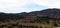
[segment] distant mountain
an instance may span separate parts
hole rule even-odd
[[[53,17],[51,16],[55,17],[53,16],[57,17],[60,16],[60,9],[52,8],[54,9],[47,9],[40,11],[38,11],[30,12],[31,15],[39,15],[40,17],[40,15],[44,16],[48,16]]]
[[[20,15],[21,16],[25,16],[25,17],[30,15],[33,16],[44,16],[55,17],[60,17],[60,9],[52,8],[54,9],[45,9],[41,11],[35,11],[27,13],[26,12],[18,13],[12,14],[14,13],[7,14],[9,13],[0,13],[0,15],[4,17],[4,16],[7,17],[5,16],[9,17],[7,16],[15,17]]]

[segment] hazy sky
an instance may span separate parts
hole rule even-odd
[[[60,8],[60,0],[0,0],[0,12],[11,13],[15,13],[24,12],[37,11],[48,8]]]

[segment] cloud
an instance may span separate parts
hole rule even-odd
[[[34,0],[35,3],[39,5],[47,6],[49,8],[60,8],[60,0]]]
[[[21,7],[28,4],[34,4],[32,3],[36,4],[48,7],[49,8],[60,8],[60,0],[0,0],[0,9],[3,9],[16,7]]]
[[[27,0],[0,0],[0,9],[7,8],[9,8],[21,6],[25,5],[27,2]]]
[[[17,13],[22,12],[29,12],[34,11],[38,11],[48,8],[45,6],[40,5],[33,3],[27,3],[27,4],[21,7],[19,7],[21,6],[12,8],[10,9],[15,9],[15,11],[10,11],[13,13],[19,12]]]
[[[10,12],[15,13],[26,12],[36,11],[39,10],[37,11],[42,10],[46,8],[48,7],[46,7],[41,5],[35,4],[28,4],[26,5],[25,5],[21,7],[20,6],[18,7],[11,8],[5,9],[6,11],[4,12],[8,13],[12,13]]]
[[[46,8],[40,4],[41,5],[34,3],[38,1],[32,0],[0,0],[0,12],[13,13],[25,12],[36,11],[37,10],[41,10],[42,8]]]
[[[8,9],[4,9],[0,10],[0,12],[11,13],[16,13],[25,12],[29,12],[38,10],[42,10],[41,9],[33,8],[12,8]]]
[[[32,3],[34,4],[28,4],[21,7],[24,8],[37,8],[37,9],[41,8],[45,8],[47,7],[40,5],[36,4]]]

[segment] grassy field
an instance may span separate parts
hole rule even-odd
[[[34,26],[41,27],[41,26],[45,28],[46,26],[46,28],[50,28],[55,27],[51,24],[47,24],[35,23],[19,23],[19,26],[21,24],[25,26]]]

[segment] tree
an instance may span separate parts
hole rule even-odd
[[[37,16],[37,17],[36,21],[39,22],[45,22],[49,21],[50,18],[48,16],[44,17],[45,16],[41,17]]]
[[[55,22],[54,25],[55,27],[58,26]]]

